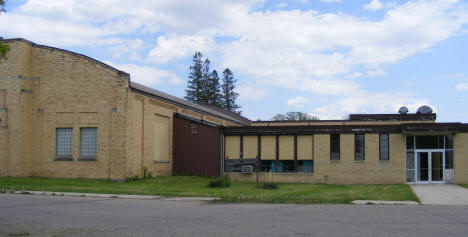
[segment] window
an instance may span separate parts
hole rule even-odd
[[[295,172],[295,164],[294,160],[280,160],[279,163],[279,172],[290,173]]]
[[[379,159],[382,160],[389,160],[389,134],[380,134],[379,137]]]
[[[355,134],[355,160],[361,160],[361,161],[365,160],[365,152],[364,135],[362,134]]]
[[[56,158],[67,158],[72,159],[72,151],[73,141],[72,143],[73,137],[73,129],[71,128],[57,128],[56,131]]]
[[[330,134],[330,160],[340,160],[340,134]]]
[[[96,159],[97,155],[97,128],[91,128],[93,127],[89,128],[80,128],[80,159]]]
[[[416,136],[416,149],[444,149],[444,136]]]
[[[262,172],[275,172],[275,161],[271,160],[261,160],[260,167],[261,165],[260,170]]]
[[[454,165],[453,150],[446,150],[445,153],[445,169],[453,169],[454,167]]]
[[[297,168],[297,172],[302,173],[312,173],[313,171],[313,160],[298,160]]]

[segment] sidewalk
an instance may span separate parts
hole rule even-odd
[[[449,184],[417,184],[413,185],[410,185],[416,195],[417,195],[421,202],[421,204],[444,205],[468,205],[468,189],[461,187],[457,185]]]
[[[172,201],[195,202],[212,202],[216,201],[221,200],[221,198],[203,197],[170,197],[162,196],[140,195],[135,195],[113,194],[107,194],[85,193],[59,192],[38,191],[7,191],[7,193],[12,194],[35,195],[57,196],[80,197],[85,197],[108,198],[128,199],[151,200],[161,200]]]

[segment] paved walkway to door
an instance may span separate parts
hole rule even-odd
[[[421,202],[421,204],[444,205],[468,205],[468,189],[462,187],[457,185],[449,184],[417,184],[413,185],[410,185],[416,195],[417,195]]]

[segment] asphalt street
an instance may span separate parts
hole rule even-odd
[[[278,204],[221,204],[159,200],[141,200],[106,198],[48,196],[0,194],[0,236],[26,235],[33,236],[203,236],[361,236],[468,236],[468,206],[410,205],[302,205]]]

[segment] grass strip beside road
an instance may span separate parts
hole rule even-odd
[[[349,203],[354,200],[378,200],[401,201],[418,201],[408,184],[382,185],[342,185],[320,184],[286,183],[278,183],[278,189],[256,189],[254,182],[232,182],[230,187],[222,188],[208,188],[207,185],[211,179],[207,177],[187,176],[167,176],[162,177],[125,182],[111,181],[107,180],[73,179],[33,178],[0,177],[0,190],[15,190],[65,192],[100,193],[109,194],[159,195],[163,196],[186,197],[190,196],[199,197],[216,197],[221,198],[226,202],[284,203],[322,204],[327,203]]]

